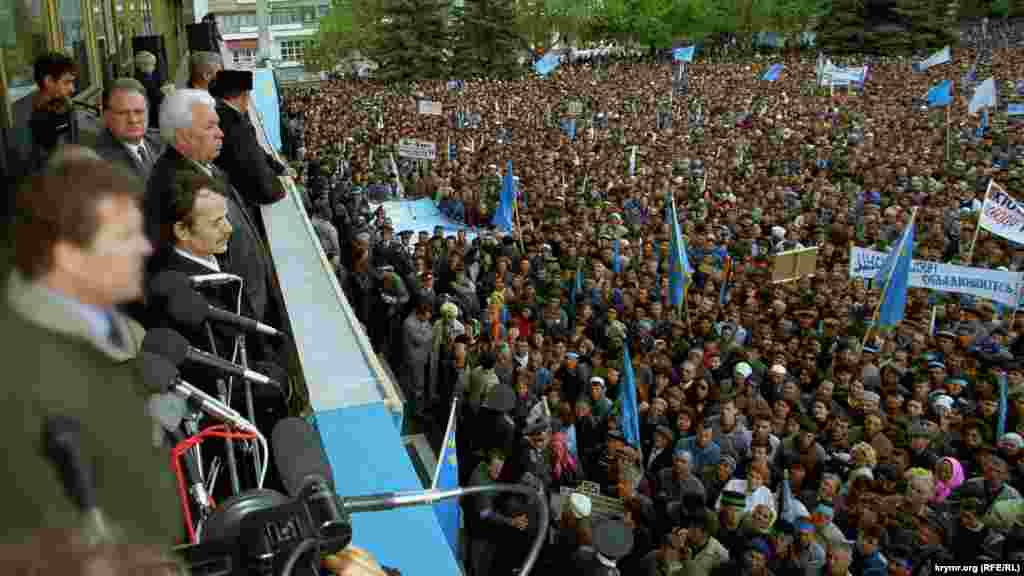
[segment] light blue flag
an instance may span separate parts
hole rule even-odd
[[[1001,438],[1005,433],[1008,407],[1007,390],[1008,385],[1005,371],[999,371],[997,374],[997,383],[999,387],[999,400],[997,416],[997,430],[996,437]]]
[[[987,129],[989,122],[989,117],[988,108],[982,110],[981,118],[980,123],[976,131],[976,137],[980,138],[984,137],[985,132]]]
[[[877,326],[886,327],[892,327],[902,320],[904,316],[914,245],[914,224],[912,220],[905,229],[898,242],[890,252],[875,277],[875,282],[883,287],[882,300],[879,310]]]
[[[929,107],[944,107],[949,105],[952,100],[952,85],[950,80],[945,80],[929,90],[926,96],[927,102]]]
[[[548,53],[540,59],[535,62],[534,69],[537,74],[541,76],[547,76],[559,66],[561,62],[561,58],[559,55],[552,53]]]
[[[950,47],[946,46],[923,61],[912,65],[915,72],[922,72],[934,66],[950,62],[951,56]]]
[[[267,141],[276,151],[280,152],[282,148],[282,143],[280,115],[280,102],[277,84],[272,69],[259,69],[254,71],[253,80],[254,89],[250,91],[252,101],[260,116]]]
[[[496,210],[491,224],[506,231],[513,231],[513,207],[515,199],[515,189],[513,177],[513,165],[511,159],[507,163],[507,168],[502,180],[502,188],[499,205]]]
[[[560,123],[561,130],[566,134],[570,141],[574,141],[576,134],[576,122],[575,118],[563,120]]]
[[[670,303],[674,306],[682,305],[686,286],[689,284],[693,271],[689,262],[685,240],[682,235],[679,225],[674,198],[671,207],[671,223],[672,231],[670,244],[669,271]]]
[[[1024,115],[1024,104],[1019,104],[1009,103],[1007,106],[1007,116],[1019,116]]]
[[[433,481],[432,488],[439,490],[451,490],[459,487],[459,477],[456,444],[456,421],[455,417],[457,399],[452,404],[449,421]],[[456,558],[460,557],[459,552],[460,508],[458,500],[451,499],[433,504],[434,513],[453,553]]]
[[[971,99],[968,106],[968,112],[973,115],[979,110],[983,108],[994,108],[997,104],[997,90],[994,77],[990,77],[977,86]]]
[[[695,50],[695,46],[686,46],[688,47],[675,48],[673,51],[673,59],[676,61],[692,62],[694,56]]]
[[[784,67],[784,64],[773,64],[766,72],[762,77],[762,81],[763,80],[774,82],[779,78]]]
[[[619,239],[613,240],[613,247],[612,266],[613,272],[617,274],[621,272],[622,263],[620,256],[620,246],[621,244]]]
[[[620,406],[620,425],[621,431],[627,443],[631,446],[640,448],[640,430],[639,425],[640,421],[637,403],[636,381],[629,353],[628,339],[623,345],[623,355],[622,377],[619,394]]]

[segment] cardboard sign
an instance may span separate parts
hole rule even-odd
[[[442,116],[443,114],[443,106],[441,102],[437,102],[426,100],[417,100],[417,113],[420,114]]]
[[[782,252],[773,256],[773,266],[772,283],[782,283],[797,280],[805,276],[809,276],[815,274],[818,247],[813,247]]]
[[[436,160],[436,146],[434,142],[411,139],[401,139],[399,145],[399,157],[421,160]]]

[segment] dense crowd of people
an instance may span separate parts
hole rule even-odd
[[[1023,72],[1018,50],[1007,41],[954,47],[952,62],[913,74],[909,60],[872,58],[863,89],[818,87],[813,53],[694,59],[674,87],[672,65],[615,61],[562,66],[550,76],[511,81],[418,82],[405,90],[368,81],[336,81],[286,90],[283,101],[297,168],[306,182],[307,208],[356,315],[400,381],[414,421],[443,428],[452,399],[458,398],[458,449],[462,485],[512,481],[536,485],[557,504],[538,573],[928,575],[941,563],[1016,560],[1024,548],[1024,334],[1013,311],[991,302],[912,287],[903,320],[894,331],[871,329],[880,297],[879,288],[849,274],[851,245],[889,250],[916,209],[914,259],[1020,271],[1024,262],[1023,247],[983,232],[969,251],[989,178],[1021,198],[1020,132],[996,110],[985,134],[966,109],[980,61],[992,69],[1004,98],[1012,99]],[[466,570],[471,576],[511,573],[518,565],[539,522],[524,501],[480,498],[466,504]],[[430,197],[449,217],[450,226],[416,234],[366,203],[394,197],[399,188],[405,198]],[[673,306],[669,295],[670,209],[674,201],[693,270],[683,305]],[[818,247],[815,274],[773,284],[772,256],[799,247]],[[509,161],[519,190],[513,232],[491,226]],[[924,93],[944,78],[955,80],[958,94],[949,110],[924,108]],[[640,441],[627,442],[621,391],[634,385],[640,420]],[[436,143],[435,161],[399,159],[395,144],[404,137]],[[577,487],[585,479],[622,508],[612,516]],[[417,113],[417,99],[443,103],[442,116]],[[761,79],[770,64],[785,65],[776,82]]]

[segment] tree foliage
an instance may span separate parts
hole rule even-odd
[[[482,76],[506,78],[516,75],[519,71],[518,58],[524,47],[517,29],[515,8],[511,0],[466,0],[463,6],[455,12],[456,27],[454,31],[452,72],[456,77],[463,78]]]
[[[377,46],[371,53],[379,63],[378,76],[389,81],[402,81],[420,79],[438,79],[447,77],[448,66],[447,59],[451,46],[449,30],[449,4],[444,0],[384,0]]]
[[[350,54],[357,51],[364,52],[378,44],[380,24],[383,13],[383,0],[334,0],[328,13],[320,19],[318,32],[305,55],[306,68],[312,71],[331,70]]]

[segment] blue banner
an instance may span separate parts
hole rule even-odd
[[[553,53],[549,53],[534,63],[534,69],[537,74],[541,76],[546,76],[556,69],[560,64],[562,58],[558,55]]]
[[[692,62],[694,56],[695,50],[695,46],[688,46],[686,47],[677,48],[673,50],[673,60],[677,61]]]
[[[282,148],[280,107],[277,87],[272,70],[266,69],[254,69],[253,88],[251,95],[252,101],[261,118],[268,142],[276,151],[280,152]]]

